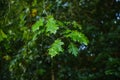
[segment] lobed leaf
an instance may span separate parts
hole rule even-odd
[[[87,45],[89,41],[88,40],[86,36],[82,33],[77,31],[70,31],[72,32],[67,35],[66,36],[66,37],[70,37],[73,41],[85,44],[86,45]]]
[[[46,25],[46,32],[50,32],[52,35],[52,33],[55,34],[56,34],[56,33],[59,28],[56,22],[56,19],[55,21],[53,17],[49,17]]]
[[[63,52],[62,44],[63,45],[65,44],[59,39],[58,39],[56,40],[55,41],[51,46],[52,47],[48,49],[50,50],[47,51],[49,51],[49,55],[52,57],[56,56],[56,55],[60,53],[58,52]]]
[[[43,22],[44,24],[44,20],[45,19],[41,18],[32,26],[32,31],[34,32],[40,29],[39,28],[39,27],[44,25]]]
[[[77,48],[75,44],[71,43],[70,43],[68,47],[68,52],[74,55],[75,56],[79,55],[78,54],[79,49]]]

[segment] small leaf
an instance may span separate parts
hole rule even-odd
[[[7,61],[11,60],[11,57],[8,55],[4,56],[3,55],[3,59],[5,59]]]
[[[79,28],[81,31],[82,28],[80,24],[79,24],[75,21],[72,22],[74,28]]]
[[[52,33],[55,34],[56,34],[56,33],[59,28],[57,24],[55,19],[53,17],[49,17],[46,25],[46,32],[50,32],[52,35]]]
[[[110,75],[114,74],[115,71],[113,70],[106,70],[105,73],[106,75]]]
[[[3,38],[7,38],[7,36],[1,29],[1,34]]]
[[[0,42],[3,41],[3,38],[0,34]]]
[[[68,52],[74,54],[72,55],[77,56],[78,54],[79,49],[77,48],[75,44],[71,43],[70,44],[68,47]]]
[[[69,30],[66,30],[62,33],[66,35],[67,34],[71,33],[71,30],[67,29]]]
[[[31,38],[30,35],[30,30],[24,30],[23,35],[23,39],[27,40]]]
[[[41,68],[37,70],[37,73],[41,75],[43,75],[46,71],[43,69]]]
[[[5,38],[7,38],[7,36],[0,28],[0,41],[1,41]]]
[[[43,24],[44,20],[45,19],[41,18],[32,26],[32,31],[34,32],[40,29],[39,28],[39,27],[45,25]]]
[[[32,17],[35,17],[37,14],[37,9],[33,8],[35,9],[32,9],[31,14]]]
[[[37,4],[37,0],[33,0],[32,6],[36,6]]]
[[[52,57],[57,56],[55,55],[59,54],[59,52],[63,52],[63,50],[62,46],[64,43],[59,39],[55,40],[55,41],[51,46],[51,48],[49,48],[49,55]]]

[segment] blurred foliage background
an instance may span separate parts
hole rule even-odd
[[[119,46],[120,40],[120,0],[62,0],[0,0],[0,80],[120,80],[120,44]]]

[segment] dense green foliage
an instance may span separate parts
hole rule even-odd
[[[120,39],[120,12],[119,14],[120,1],[110,0],[109,1],[105,0],[47,0],[1,0],[0,3],[0,17],[0,80],[119,80],[120,78],[120,47],[119,43]]]

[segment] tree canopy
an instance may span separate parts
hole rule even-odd
[[[120,44],[119,46],[120,39],[120,8],[119,10],[120,4],[120,0],[108,0],[110,1],[104,0],[0,0],[0,80],[120,80]]]

